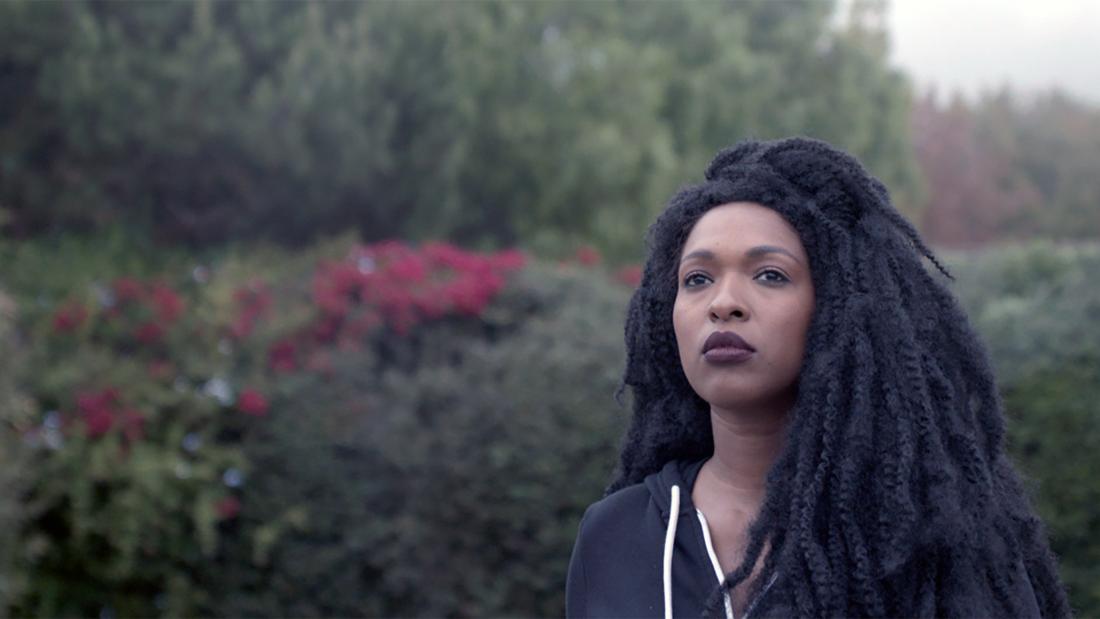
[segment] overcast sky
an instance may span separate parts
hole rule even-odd
[[[931,82],[937,84],[941,99],[952,90],[959,89],[971,97],[983,88],[993,88],[1007,82],[1015,89],[1025,92],[1057,86],[1088,102],[1100,105],[1100,0],[891,0],[888,19],[892,40],[891,63],[906,70],[923,93]]]

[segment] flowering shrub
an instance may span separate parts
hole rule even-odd
[[[312,289],[314,302],[321,310],[323,319],[315,326],[314,333],[320,341],[333,341],[345,336],[357,339],[378,325],[385,323],[399,334],[404,334],[421,321],[437,319],[449,313],[477,317],[503,286],[505,274],[522,267],[526,259],[520,252],[512,250],[489,256],[471,254],[442,243],[428,243],[418,252],[399,242],[386,242],[356,249],[348,260],[324,264],[315,274]]]
[[[171,269],[75,289],[52,305],[30,294],[20,303],[24,360],[0,354],[0,396],[5,404],[5,380],[20,366],[28,405],[0,407],[0,437],[32,450],[33,461],[21,467],[12,450],[0,450],[0,480],[11,496],[26,496],[19,510],[1,509],[0,526],[0,596],[9,595],[11,615],[222,616],[561,616],[561,585],[580,514],[607,483],[626,416],[610,400],[622,365],[622,320],[630,287],[638,284],[639,267],[526,264],[520,253],[475,254],[437,243],[415,247],[391,242],[333,250],[326,247],[296,257],[251,251],[173,277]],[[1097,608],[1096,545],[1081,533],[1100,520],[1088,448],[1100,430],[1095,413],[1096,333],[1097,292],[1084,285],[1096,266],[1097,252],[1053,254],[1041,249],[960,262],[958,290],[982,292],[968,310],[990,339],[999,367],[1008,367],[1009,445],[1040,482],[1040,507],[1081,608]],[[1025,354],[1024,342],[1038,338],[1059,342],[1039,354]],[[136,338],[137,328],[149,322],[161,327],[157,338]],[[1082,462],[1064,465],[1067,444]],[[14,483],[9,471],[29,471],[32,476]],[[4,549],[15,563],[5,574]]]
[[[31,585],[16,607],[21,613],[39,615],[116,613],[129,615],[190,614],[206,607],[198,576],[223,559],[226,536],[266,545],[273,543],[272,530],[254,522],[251,534],[235,525],[253,500],[246,482],[255,472],[242,447],[251,435],[263,435],[270,416],[278,413],[286,394],[307,375],[322,379],[333,376],[332,352],[356,353],[388,338],[400,338],[429,322],[448,319],[475,320],[504,288],[506,276],[524,266],[525,256],[513,250],[483,256],[436,242],[417,248],[394,241],[354,247],[341,259],[323,259],[311,267],[312,275],[302,282],[294,264],[272,279],[250,275],[234,282],[232,270],[196,268],[188,279],[121,277],[74,292],[47,313],[27,312],[27,330],[37,338],[25,377],[39,410],[38,418],[18,425],[25,444],[35,449],[36,481],[30,489],[30,513],[21,560]]]
[[[238,537],[227,541],[225,569],[219,572],[211,612],[232,616],[560,616],[563,611],[562,581],[581,511],[607,483],[625,416],[615,414],[613,396],[622,357],[621,319],[629,289],[608,284],[607,273],[579,269],[562,272],[535,264],[516,274],[474,321],[452,318],[426,320],[404,335],[388,330],[389,336],[355,349],[326,348],[329,374],[300,370],[261,432],[244,438],[243,449],[253,469],[240,520],[271,514],[263,526],[279,538],[259,550]],[[432,586],[424,586],[424,575],[431,573]]]
[[[22,360],[16,341],[13,325],[16,309],[15,301],[0,288],[0,613],[7,614],[6,609],[20,594],[25,584],[25,575],[16,563],[21,539],[19,533],[25,510],[19,499],[26,490],[32,470],[28,466],[26,449],[15,427],[24,427],[33,415],[30,401],[17,389],[14,375]]]

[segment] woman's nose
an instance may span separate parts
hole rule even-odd
[[[748,316],[748,310],[744,303],[743,304],[727,284],[721,288],[715,295],[710,304],[709,309],[712,320],[726,321],[732,319],[745,320]]]

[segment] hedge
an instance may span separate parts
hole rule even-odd
[[[565,571],[580,514],[608,482],[627,415],[611,398],[623,363],[622,326],[637,267],[613,272],[588,248],[564,263],[540,261],[516,251],[482,254],[439,243],[362,245],[346,237],[297,252],[245,246],[198,262],[179,255],[128,278],[125,257],[53,262],[35,247],[0,248],[18,311],[18,324],[0,364],[24,355],[16,385],[0,384],[0,399],[17,388],[30,398],[25,419],[11,406],[0,408],[7,439],[32,449],[33,463],[8,479],[25,489],[18,505],[4,504],[0,518],[20,512],[13,560],[23,588],[5,584],[12,615],[409,616],[561,615]],[[1100,521],[1094,472],[1100,465],[1095,319],[1100,293],[1084,284],[1097,263],[1098,248],[1041,245],[945,256],[958,277],[955,286],[995,356],[1009,418],[1009,449],[1024,471],[1061,563],[1078,615],[1100,614],[1098,543],[1088,537]],[[32,281],[12,274],[37,270],[41,295]]]

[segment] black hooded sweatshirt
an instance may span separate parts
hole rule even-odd
[[[673,460],[640,483],[619,490],[588,507],[581,521],[568,572],[566,613],[568,618],[643,617],[702,617],[707,600],[724,578],[711,545],[704,518],[691,501],[692,488],[705,459],[692,462]],[[774,584],[774,577],[736,619],[749,617]],[[733,617],[727,598],[726,616]],[[674,503],[678,503],[675,518],[671,518]]]

